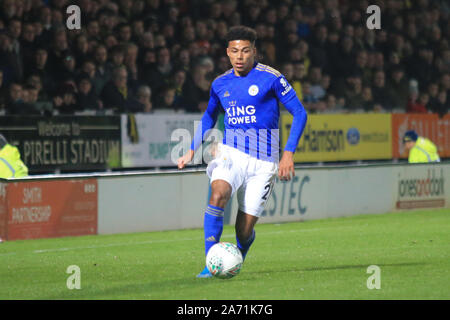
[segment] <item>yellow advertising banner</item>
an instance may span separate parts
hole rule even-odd
[[[308,115],[308,120],[305,129],[297,147],[294,157],[294,162],[340,161],[353,160],[365,160],[388,159],[392,159],[392,143],[391,114],[335,114],[331,115]],[[286,145],[293,119],[292,115],[288,113],[281,114],[282,138],[282,147]]]

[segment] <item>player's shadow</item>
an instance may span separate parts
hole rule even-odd
[[[400,267],[409,266],[426,265],[422,262],[401,262],[399,263],[385,263],[379,264],[375,263],[371,264],[344,265],[330,266],[317,266],[302,268],[295,268],[279,270],[264,270],[252,272],[253,273],[273,273],[284,272],[282,273],[289,272],[302,272],[307,271],[305,272],[324,271],[335,270],[358,269],[367,269],[371,265],[375,265],[381,268],[384,267]]]
[[[171,300],[176,299],[186,299],[186,297],[178,297],[176,293],[176,288],[189,287],[196,287],[205,292],[210,292],[207,288],[209,286],[214,285],[214,279],[199,279],[195,277],[195,273],[187,277],[172,279],[161,279],[157,281],[145,281],[140,283],[126,284],[123,285],[119,284],[105,288],[100,289],[95,287],[93,288],[87,285],[80,290],[70,290],[64,289],[59,292],[61,293],[50,296],[43,297],[44,300],[73,300],[86,299],[93,300],[124,299],[126,300],[131,299],[136,300],[143,299],[147,300],[152,299],[167,299]],[[167,289],[172,287],[172,291]],[[206,295],[203,299],[207,299]]]

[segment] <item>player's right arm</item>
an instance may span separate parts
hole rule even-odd
[[[208,103],[208,107],[202,117],[200,125],[197,129],[194,136],[190,149],[187,153],[178,159],[178,168],[183,169],[193,159],[195,152],[202,143],[204,139],[204,134],[215,126],[218,116],[220,109],[220,101],[217,95],[214,90],[213,86],[211,86],[210,94],[210,98]]]

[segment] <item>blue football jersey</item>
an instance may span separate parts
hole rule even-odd
[[[232,69],[219,76],[213,81],[210,92],[210,99],[206,112],[202,119],[203,133],[212,126],[206,119],[211,116],[214,124],[221,109],[224,113],[224,134],[223,143],[257,158],[270,161],[278,161],[279,155],[279,101],[284,104],[290,113],[302,112],[306,114],[295,92],[284,76],[276,70],[266,65],[256,62],[253,68],[246,76],[237,76]],[[301,110],[289,110],[289,109],[291,99],[296,99],[297,103],[293,107]],[[195,150],[199,143],[194,139],[191,149]]]

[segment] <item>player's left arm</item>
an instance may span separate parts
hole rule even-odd
[[[291,126],[290,133],[279,164],[279,170],[278,175],[281,180],[289,180],[295,175],[293,155],[294,155],[297,146],[305,127],[307,120],[307,113],[292,87],[282,75],[274,81],[273,86],[274,91],[280,101],[293,116],[293,121]]]

